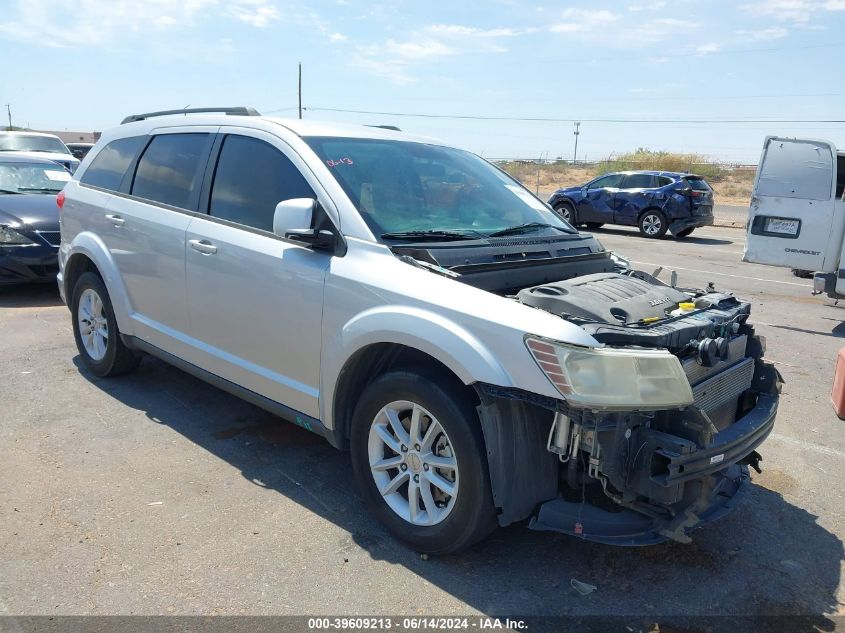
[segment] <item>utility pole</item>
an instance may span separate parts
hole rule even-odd
[[[575,142],[573,160],[574,165],[577,161],[577,156],[578,138],[580,134],[579,128],[581,124],[579,121],[574,123],[575,128],[574,132]]]
[[[10,104],[8,103],[4,105],[6,105],[8,117],[9,125],[8,130],[11,131],[12,129],[12,120],[11,115]]]
[[[302,66],[299,62],[298,69],[298,111],[299,119],[302,119]]]

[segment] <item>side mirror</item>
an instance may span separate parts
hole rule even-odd
[[[277,204],[274,214],[273,223],[273,231],[275,235],[294,241],[306,244],[317,250],[334,250],[337,243],[336,235],[331,231],[311,228],[318,208],[317,200],[310,198],[298,198],[283,201]]]
[[[279,202],[276,206],[273,219],[273,233],[280,237],[286,237],[286,233],[291,230],[297,230],[310,229],[312,225],[317,205],[317,200],[310,198],[298,198],[294,199],[290,199]]]

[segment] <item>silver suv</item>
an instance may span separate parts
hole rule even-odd
[[[394,130],[262,117],[248,107],[135,115],[103,135],[58,198],[62,209],[59,287],[71,311],[76,346],[87,370],[100,377],[135,370],[143,354],[151,354],[326,438],[333,446],[351,451],[354,474],[363,503],[398,537],[423,553],[446,553],[469,547],[499,526],[527,520],[533,529],[559,531],[594,541],[626,545],[689,540],[688,531],[729,511],[761,457],[754,451],[773,428],[780,382],[776,372],[761,360],[764,345],[748,321],[750,304],[723,292],[669,286],[607,252],[592,235],[577,232],[516,181],[474,154]]]

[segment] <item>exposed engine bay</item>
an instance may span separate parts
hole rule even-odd
[[[689,530],[729,512],[749,480],[748,466],[760,472],[761,457],[756,450],[773,428],[781,381],[776,369],[761,360],[766,346],[749,322],[750,304],[711,286],[705,289],[674,287],[645,272],[633,270],[605,253],[593,253],[561,280],[549,281],[549,271],[541,268],[542,282],[520,287],[489,278],[507,273],[488,269],[482,285],[495,286],[512,299],[575,323],[608,348],[669,350],[679,360],[693,395],[693,405],[657,410],[604,410],[575,406],[567,399],[553,400],[489,385],[476,386],[482,402],[479,410],[488,451],[492,487],[501,525],[528,518],[533,529],[558,531],[601,542],[626,545],[642,545],[671,539],[687,543]],[[441,267],[441,272],[475,286],[474,267],[465,264]],[[519,270],[518,278],[524,282],[539,273],[513,263]],[[446,263],[432,257],[426,263],[435,271]]]

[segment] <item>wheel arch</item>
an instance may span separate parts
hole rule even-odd
[[[133,334],[130,316],[131,311],[127,293],[114,261],[108,250],[99,238],[89,233],[81,233],[72,241],[70,254],[67,258],[62,268],[62,281],[68,306],[70,307],[74,285],[81,275],[87,272],[94,272],[103,280],[109,295],[119,329],[124,334]]]
[[[638,223],[647,212],[652,211],[658,211],[668,220],[669,219],[665,211],[662,207],[651,204],[640,210],[637,216],[637,221]]]
[[[341,369],[335,386],[331,408],[334,436],[342,448],[347,447],[352,416],[359,397],[370,383],[379,377],[391,371],[402,370],[435,374],[463,390],[478,403],[477,392],[470,386],[466,385],[456,373],[440,360],[417,348],[402,344],[385,342],[369,344],[356,351],[346,362]]]

